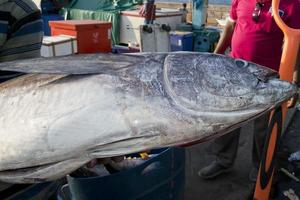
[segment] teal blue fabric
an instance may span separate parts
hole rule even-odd
[[[97,11],[107,11],[126,10],[132,8],[132,7],[143,3],[143,0],[87,0],[74,0],[69,6],[70,8],[86,10]]]
[[[112,45],[119,44],[120,22],[120,11],[131,9],[138,5],[143,3],[143,0],[87,0],[73,0],[66,8],[62,9],[62,14],[66,16],[66,19],[76,20],[89,19],[107,21],[112,23]]]
[[[66,19],[72,20],[76,20],[91,19],[96,20],[107,21],[112,23],[112,29],[111,33],[112,43],[113,45],[118,44],[119,44],[120,22],[120,12],[118,11],[96,11],[84,10],[78,9],[66,8],[62,10],[62,11]]]

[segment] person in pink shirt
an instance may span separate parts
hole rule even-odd
[[[283,33],[277,25],[273,17],[271,5],[272,0],[232,0],[230,13],[230,17],[226,24],[222,35],[214,53],[223,54],[229,46],[231,49],[229,56],[234,58],[247,60],[270,68],[277,71],[279,70],[283,41]],[[197,174],[204,179],[214,178],[223,173],[230,171],[234,163],[237,154],[240,132],[240,128],[228,134],[216,139],[213,144],[216,151],[216,159],[209,165],[201,169]],[[263,148],[265,138],[265,134],[268,125],[269,113],[254,120],[254,131],[252,155],[253,167],[249,175],[250,181],[255,181],[257,176],[261,153]],[[300,0],[280,0],[279,14],[285,23],[292,28],[300,28]]]

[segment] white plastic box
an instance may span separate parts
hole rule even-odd
[[[140,26],[145,24],[144,23],[145,19],[139,15],[139,10],[130,10],[128,11],[123,11],[121,12],[120,23],[120,43],[128,44],[132,44],[134,46],[139,46],[140,44],[141,39],[140,30]],[[154,22],[154,24],[162,25],[163,24],[170,26],[171,30],[175,30],[177,25],[178,24],[182,23],[182,12],[177,10],[171,9],[164,9],[162,10],[157,10],[156,13],[156,18]]]
[[[160,25],[155,24],[153,25],[148,25],[149,28],[153,31],[149,32],[143,30],[143,26],[140,26],[140,51],[143,52],[169,52],[171,51],[170,44],[170,39],[169,32],[166,31],[161,29]]]
[[[72,36],[63,35],[59,35],[57,36],[44,36],[41,49],[41,56],[43,57],[47,57],[64,56],[73,54],[77,53],[77,42],[76,38]]]

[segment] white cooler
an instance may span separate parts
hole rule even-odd
[[[76,38],[72,36],[63,35],[59,35],[57,36],[44,36],[41,49],[41,56],[43,57],[47,57],[64,56],[73,54],[77,53],[77,42]]]

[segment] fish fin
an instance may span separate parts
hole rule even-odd
[[[99,74],[104,73],[107,71],[114,71],[118,70],[139,64],[145,63],[145,56],[136,54],[134,55],[129,55],[121,54],[117,55],[113,54],[82,54],[78,55],[75,55],[59,57],[45,58],[39,58],[19,60],[7,62],[0,63],[0,71],[10,71],[26,73],[56,74]]]
[[[79,168],[91,160],[90,158],[86,157],[78,157],[80,158],[75,158],[62,161],[54,163],[47,164],[40,166],[26,168],[18,169],[14,169],[6,171],[0,171],[0,180],[9,183],[37,183],[56,180],[56,179],[63,178],[65,175],[70,173]]]

